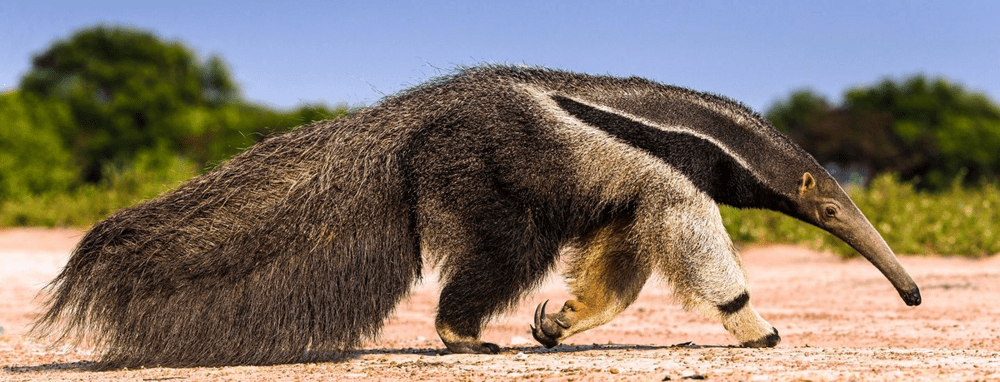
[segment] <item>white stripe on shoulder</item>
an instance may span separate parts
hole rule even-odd
[[[596,104],[561,93],[558,95],[587,106],[628,119],[635,122],[666,132],[679,133],[691,135],[712,143],[743,167],[759,180],[763,180],[754,167],[750,166],[748,162],[736,152],[719,140],[683,125],[666,125],[610,107],[606,105]],[[557,94],[526,86],[524,86],[525,90],[542,105],[544,110],[560,120],[571,121],[573,125],[584,126],[610,138],[611,136],[599,128],[588,124],[563,110],[550,96]]]

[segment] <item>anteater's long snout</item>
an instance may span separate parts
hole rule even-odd
[[[922,302],[919,288],[899,262],[893,251],[860,210],[854,207],[852,217],[847,220],[851,222],[839,229],[831,229],[830,232],[842,239],[856,250],[879,270],[891,282],[907,306],[917,306]]]

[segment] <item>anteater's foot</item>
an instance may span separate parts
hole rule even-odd
[[[536,307],[534,319],[534,324],[531,328],[532,335],[538,342],[547,348],[551,348],[559,344],[559,338],[562,338],[564,330],[571,326],[561,321],[559,313],[546,315],[545,310],[548,300]]]
[[[478,341],[463,341],[459,342],[445,342],[445,344],[451,352],[461,354],[498,354],[500,351],[500,347],[493,343]]]
[[[740,345],[743,347],[753,348],[774,347],[780,343],[781,339],[776,328],[772,328],[773,332],[761,338],[754,340],[745,342]]]

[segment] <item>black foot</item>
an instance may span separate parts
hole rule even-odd
[[[772,328],[773,332],[765,337],[755,340],[746,342],[741,344],[741,346],[751,348],[775,347],[780,341],[781,339],[776,328]]]
[[[498,354],[500,351],[500,347],[494,343],[484,342],[461,342],[457,343],[444,343],[451,352],[459,354]]]

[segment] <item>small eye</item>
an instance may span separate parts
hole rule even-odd
[[[837,211],[835,207],[831,206],[826,206],[824,211],[825,211],[826,218],[827,217],[832,217],[836,216]]]

